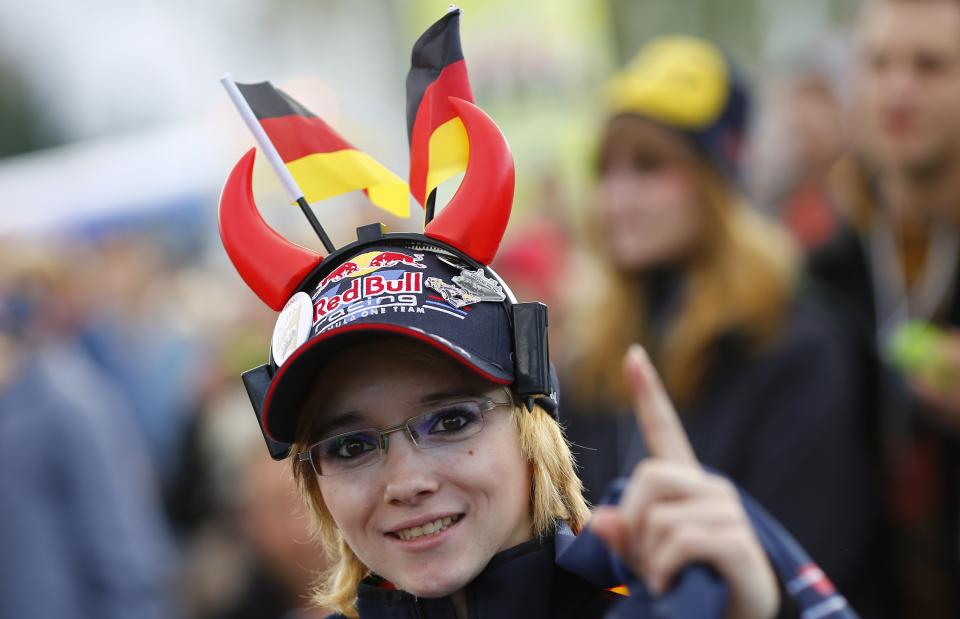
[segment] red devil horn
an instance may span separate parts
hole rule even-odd
[[[252,193],[252,173],[256,149],[251,149],[238,162],[229,175],[220,199],[219,220],[220,235],[226,251],[241,277],[263,302],[276,311],[281,310],[300,282],[321,260],[322,256],[288,241],[269,226],[258,212]]]
[[[482,264],[490,264],[495,256],[510,216],[514,190],[514,163],[506,139],[491,118],[478,107],[462,99],[450,97],[450,101],[464,124],[469,144],[469,161],[463,180],[455,195],[436,217],[425,228],[425,235],[456,247]]]

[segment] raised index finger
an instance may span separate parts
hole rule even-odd
[[[630,347],[624,359],[624,371],[627,384],[632,400],[637,423],[643,435],[651,456],[671,461],[699,466],[698,462],[680,421],[660,379],[643,348],[635,344]]]

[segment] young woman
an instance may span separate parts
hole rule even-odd
[[[410,613],[395,616],[520,617],[600,617],[618,597],[556,566],[553,536],[561,524],[578,533],[589,519],[569,448],[556,421],[539,405],[529,411],[514,403],[509,389],[484,379],[443,354],[414,341],[388,338],[353,345],[336,354],[320,369],[300,416],[295,468],[317,520],[322,539],[340,561],[320,586],[317,601],[348,616],[379,617],[398,605]],[[654,591],[663,590],[683,566],[694,561],[708,562],[730,580],[735,617],[773,617],[779,602],[774,576],[731,485],[699,469],[670,411],[641,405],[639,410],[664,417],[664,442],[677,452],[638,470],[632,484],[630,505],[603,512],[592,526],[594,532],[611,541]],[[641,401],[663,399],[649,386],[654,375],[639,353],[629,360]]]
[[[381,225],[360,227],[357,241],[323,257],[287,242],[263,223],[252,200],[253,151],[244,157],[228,179],[221,200],[220,226],[225,248],[244,280],[279,313],[268,363],[244,374],[244,381],[271,452],[278,460],[289,456],[316,521],[317,531],[336,563],[320,582],[316,600],[346,617],[480,617],[717,616],[764,619],[791,608],[821,605],[819,617],[845,613],[845,602],[781,530],[729,482],[700,468],[659,380],[642,351],[631,350],[624,367],[638,418],[652,456],[617,487],[614,498],[590,519],[571,452],[558,421],[558,396],[547,358],[546,319],[542,304],[518,302],[490,267],[509,216],[513,191],[513,162],[500,131],[480,109],[456,99],[456,107],[470,140],[470,163],[457,194],[421,234],[384,234]],[[629,596],[607,590],[627,582]]]
[[[596,203],[590,218],[606,284],[578,321],[579,355],[572,375],[574,408],[567,408],[571,440],[584,448],[578,456],[589,497],[596,497],[613,477],[629,472],[646,454],[642,438],[633,427],[628,391],[617,369],[624,351],[636,341],[648,348],[701,461],[731,477],[783,522],[843,589],[872,586],[866,566],[877,514],[863,431],[857,420],[856,372],[852,351],[821,310],[798,293],[798,273],[786,233],[750,209],[740,197],[736,178],[736,155],[746,127],[746,92],[725,57],[709,42],[689,37],[672,36],[653,40],[610,85],[610,114],[598,143]]]

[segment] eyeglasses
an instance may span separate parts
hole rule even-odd
[[[296,455],[298,462],[309,461],[317,475],[326,476],[341,474],[376,464],[383,460],[389,444],[389,434],[405,430],[414,445],[421,449],[436,448],[465,440],[478,434],[483,429],[484,415],[501,407],[513,407],[512,401],[497,401],[488,397],[459,400],[442,404],[435,409],[413,417],[400,424],[382,429],[371,428],[352,431],[321,440]]]

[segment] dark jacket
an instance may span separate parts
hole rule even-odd
[[[669,590],[654,597],[640,580],[587,529],[575,536],[565,524],[559,524],[554,536],[543,541],[530,541],[499,553],[467,588],[468,619],[500,618],[549,619],[582,618],[627,619],[720,619],[726,616],[728,593],[726,586],[716,572],[702,565],[687,566],[674,580]],[[746,493],[740,493],[743,506],[780,585],[780,619],[809,616],[825,619],[855,619],[856,615],[820,569],[790,535]],[[363,581],[358,591],[358,611],[361,619],[455,619],[454,608],[449,598],[421,599],[394,589],[376,577]],[[627,482],[625,478],[613,480],[603,503],[617,505]],[[607,588],[626,584],[629,596],[611,593]]]
[[[681,408],[679,414],[700,462],[729,476],[787,528],[858,608],[872,584],[869,550],[877,529],[877,489],[858,416],[857,364],[850,348],[820,307],[806,302],[796,304],[774,346],[755,352],[733,333],[716,344],[699,392],[689,406]],[[590,500],[597,501],[598,494],[613,477],[629,473],[647,453],[631,410],[585,410],[583,403],[572,410],[567,396],[562,410]]]
[[[554,540],[552,537],[542,542],[535,540],[527,542],[497,554],[483,571],[467,588],[467,605],[470,619],[549,618],[565,619],[602,617],[611,604],[622,596],[598,588],[556,565]],[[455,619],[454,608],[449,598],[429,599],[417,598],[405,592],[386,588],[383,582],[374,578],[363,581],[358,591],[358,608],[361,619],[392,619],[411,618],[434,619]]]
[[[845,331],[855,337],[861,364],[865,369],[862,391],[865,397],[863,413],[870,428],[875,451],[883,457],[888,524],[891,528],[888,542],[890,554],[885,561],[895,568],[893,588],[900,599],[894,601],[903,616],[952,617],[960,616],[960,594],[956,583],[960,581],[960,528],[960,438],[929,423],[919,403],[912,398],[901,375],[883,361],[876,345],[877,324],[872,276],[863,239],[852,228],[846,227],[810,257],[810,272],[831,296],[832,306]],[[950,295],[933,320],[954,329],[960,327],[960,265],[956,267]]]

